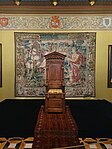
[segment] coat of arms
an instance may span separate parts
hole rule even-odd
[[[103,24],[105,27],[109,27],[111,24],[111,18],[103,18]]]
[[[50,23],[52,28],[59,28],[60,24],[60,21],[59,16],[52,16],[51,22]]]
[[[4,17],[2,18],[0,18],[0,25],[4,27],[6,27],[8,24],[8,18]]]

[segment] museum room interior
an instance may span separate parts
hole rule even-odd
[[[0,0],[0,149],[32,149],[62,149],[71,148],[92,149],[112,149],[112,0]]]

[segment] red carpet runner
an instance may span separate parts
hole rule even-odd
[[[49,113],[49,114],[44,112],[44,106],[41,106],[41,108],[38,117],[37,123],[35,129],[34,136],[33,149],[49,149],[54,148],[65,147],[74,146],[79,144],[78,133],[78,129],[75,121],[69,109],[69,107],[66,107],[66,111],[63,115],[63,113]]]

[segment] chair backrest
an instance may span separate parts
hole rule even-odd
[[[53,52],[51,53],[50,53],[46,55],[45,54],[46,62],[46,79],[47,91],[50,89],[62,89],[63,91],[64,77],[64,63],[65,55],[62,54],[57,52]]]

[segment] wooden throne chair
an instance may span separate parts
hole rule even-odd
[[[46,64],[46,85],[45,102],[45,112],[63,112],[64,114],[65,110],[65,93],[64,76],[64,63],[65,55],[55,51],[55,52],[50,53],[46,55],[45,54]]]

